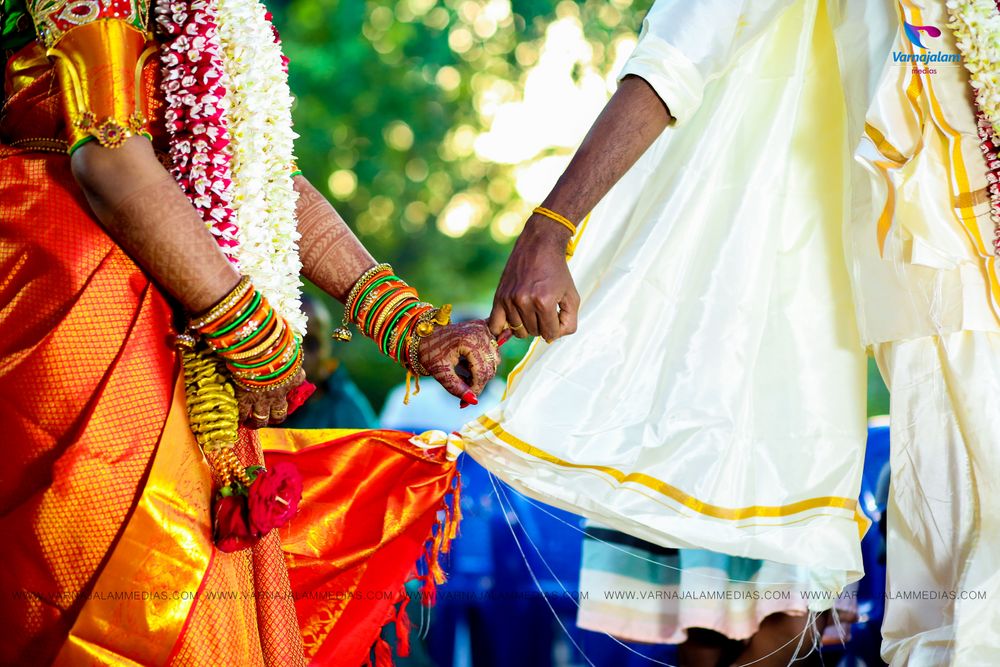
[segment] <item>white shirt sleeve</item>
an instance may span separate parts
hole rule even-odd
[[[649,83],[666,105],[678,124],[686,122],[700,106],[705,85],[722,74],[742,49],[756,39],[795,0],[656,0],[644,20],[637,46],[619,76],[619,80],[628,75],[639,76]]]

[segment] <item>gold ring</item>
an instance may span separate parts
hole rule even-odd
[[[260,415],[256,413],[251,413],[251,416],[256,419],[261,421],[265,421],[269,420],[269,415]]]
[[[277,411],[272,410],[271,415],[273,417],[279,418],[284,416],[287,414],[287,410]]]
[[[525,325],[521,324],[515,325],[509,325],[510,329],[512,330],[516,330],[520,329],[525,328]]]

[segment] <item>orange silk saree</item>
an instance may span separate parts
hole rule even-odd
[[[385,431],[243,431],[239,445],[244,462],[289,460],[304,474],[304,495],[298,516],[248,550],[226,555],[212,547],[210,519],[213,480],[188,426],[177,356],[168,343],[175,311],[162,293],[98,225],[72,176],[62,137],[60,101],[47,60],[34,45],[19,52],[8,64],[0,129],[0,427],[4,431],[0,483],[0,537],[4,544],[0,583],[0,664],[324,664],[356,667],[366,663],[383,624],[394,619],[416,560],[444,548],[454,528],[437,522],[456,481],[455,466],[443,449],[412,445],[409,434]],[[426,578],[441,580],[432,557]],[[386,662],[385,644],[376,653]]]

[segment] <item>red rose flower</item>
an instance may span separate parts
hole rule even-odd
[[[215,503],[214,520],[214,541],[218,549],[226,553],[230,553],[251,547],[260,538],[260,533],[254,530],[248,518],[247,500],[245,496],[237,495],[218,498]]]
[[[249,489],[249,515],[251,527],[262,535],[288,522],[296,513],[302,494],[302,478],[295,466],[286,462],[279,462],[269,470],[261,472]]]

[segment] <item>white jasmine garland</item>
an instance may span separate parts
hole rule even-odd
[[[975,92],[977,105],[990,123],[996,136],[1000,136],[1000,10],[995,0],[947,0],[946,5],[951,20],[948,24],[955,36],[957,46],[964,56],[965,66],[970,71],[970,82]]]
[[[306,319],[301,310],[301,263],[297,244],[299,237],[295,216],[297,195],[292,182],[294,132],[291,117],[292,100],[280,47],[264,6],[255,0],[217,0],[218,31],[226,77],[227,122],[230,139],[230,167],[233,183],[233,206],[239,230],[239,246],[236,253],[241,271],[252,278],[254,284],[300,336],[305,333]]]
[[[957,44],[965,59],[965,65],[970,73],[970,83],[975,93],[977,130],[986,167],[987,190],[990,200],[990,218],[994,225],[993,254],[1000,256],[1000,2],[996,0],[949,0],[946,4],[950,18],[949,26],[954,32]]]

